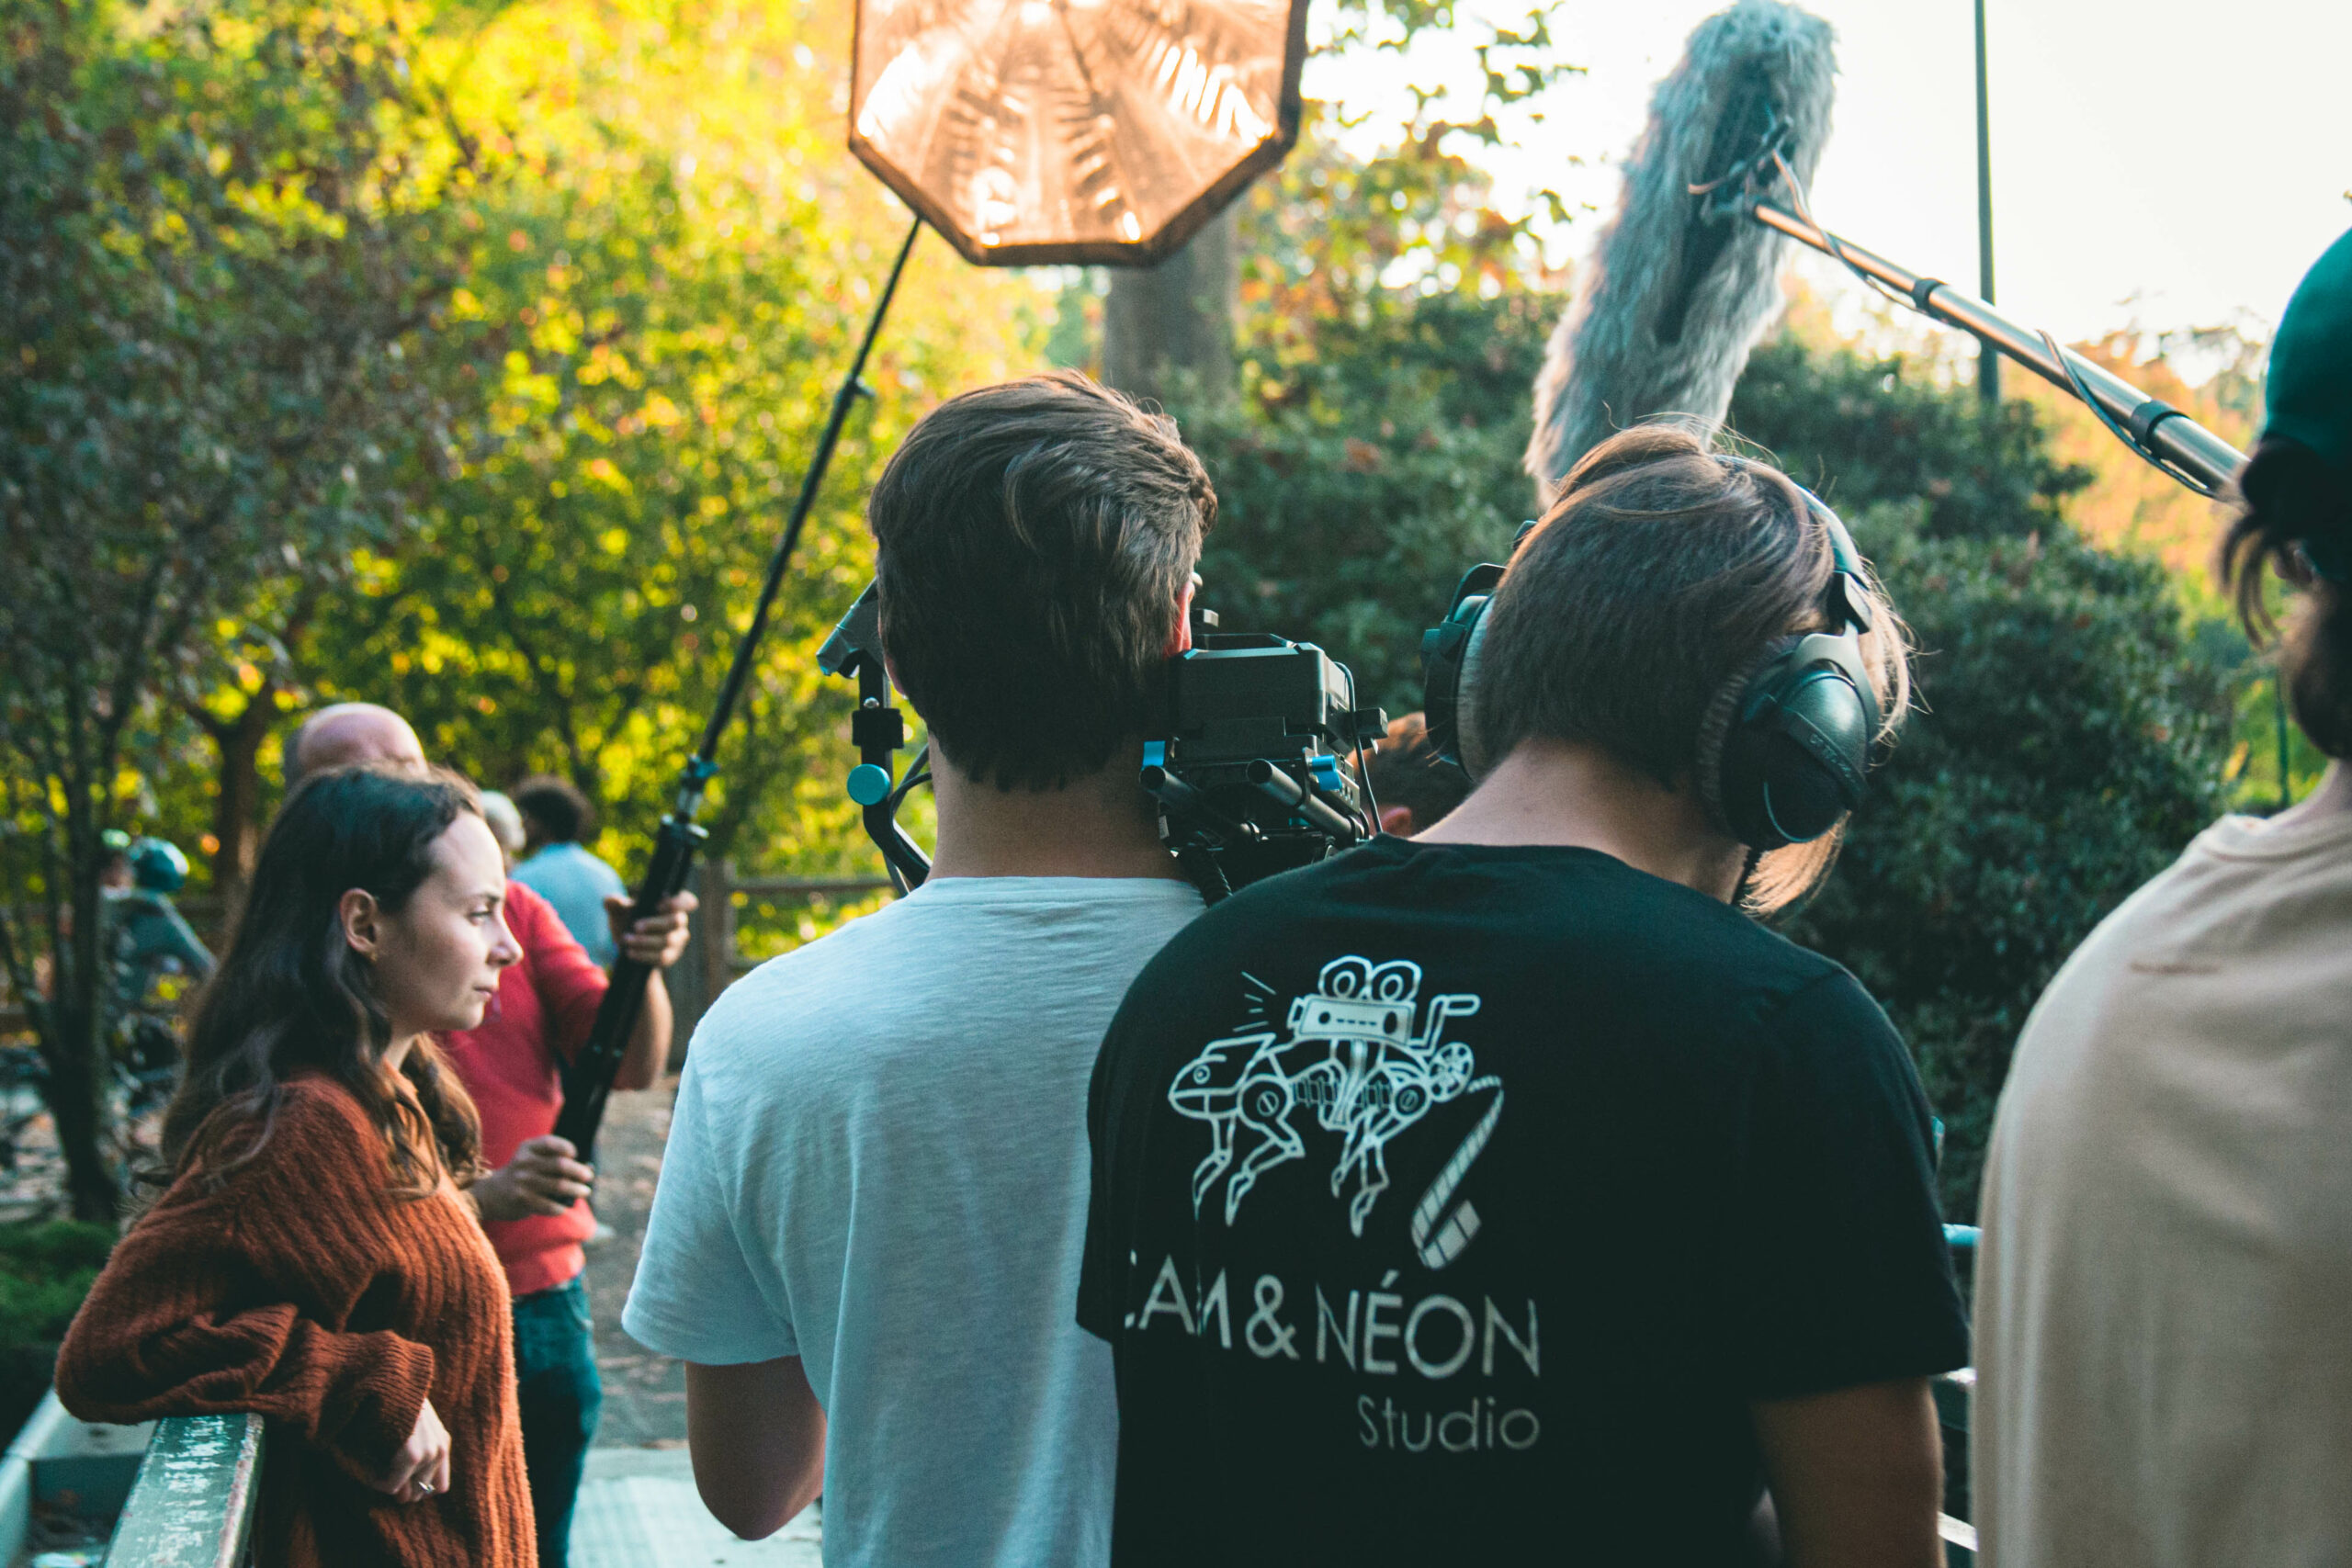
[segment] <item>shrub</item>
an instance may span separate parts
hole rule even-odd
[[[0,1225],[0,1352],[28,1346],[51,1346],[60,1340],[107,1257],[117,1233],[110,1226],[67,1220]]]
[[[1877,564],[1920,644],[1918,710],[1878,774],[1835,874],[1789,933],[1845,964],[1883,1003],[1912,1045],[1931,1100],[1947,1124],[1942,1183],[1949,1214],[1972,1215],[1992,1114],[2019,1027],[2057,967],[2104,916],[2169,862],[2221,809],[2230,710],[2229,671],[2200,656],[2159,566],[2099,551],[2063,523],[2022,537],[1934,537],[1920,502],[1877,507],[1855,520],[1858,544]]]
[[[1443,615],[1456,579],[1474,561],[1502,558],[1529,507],[1532,488],[1519,465],[1528,434],[1528,393],[1550,324],[1547,298],[1522,293],[1487,300],[1458,294],[1402,295],[1364,322],[1333,321],[1319,333],[1320,350],[1270,398],[1253,396],[1188,415],[1184,430],[1216,481],[1221,510],[1203,557],[1205,599],[1231,630],[1266,630],[1317,643],[1353,669],[1364,702],[1378,702],[1393,715],[1420,708],[1419,647],[1421,632]]]
[[[2059,462],[2035,407],[2011,400],[1988,415],[1971,389],[1939,385],[1901,355],[1879,361],[1843,348],[1821,350],[1785,333],[1757,347],[1736,390],[1728,420],[1734,428],[1772,451],[1788,472],[1816,491],[1843,514],[1880,502],[1918,499],[1926,509],[1920,526],[1934,536],[2019,536],[2060,522],[2064,502],[2093,482],[2090,470]]]

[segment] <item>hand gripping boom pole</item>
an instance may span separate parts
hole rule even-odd
[[[910,226],[876,301],[853,361],[835,395],[792,512],[773,556],[752,620],[736,648],[730,668],[697,748],[682,768],[673,809],[661,819],[650,861],[633,896],[630,920],[648,919],[682,890],[707,831],[695,823],[709,782],[718,773],[716,750],[751,672],[772,608],[849,414],[859,393],[868,391],[861,377],[923,221],[919,216]],[[588,1037],[565,1075],[565,1099],[554,1130],[589,1160],[615,1077],[639,1016],[652,967],[624,953],[616,960]]]

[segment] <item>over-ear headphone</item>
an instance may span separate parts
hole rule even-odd
[[[1860,556],[1842,521],[1816,495],[1795,486],[1829,536],[1833,565],[1821,604],[1828,630],[1792,637],[1759,652],[1754,666],[1735,676],[1711,707],[1702,738],[1698,783],[1708,804],[1738,840],[1759,852],[1816,839],[1860,804],[1880,722],[1879,705],[1859,643],[1871,626]],[[1503,565],[1481,562],[1463,577],[1444,621],[1425,634],[1422,644],[1426,725],[1437,754],[1477,778],[1492,765],[1476,728],[1474,700],[1488,604],[1507,569]],[[1538,525],[1531,521],[1518,530],[1513,554]]]

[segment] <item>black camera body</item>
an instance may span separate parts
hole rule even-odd
[[[1377,831],[1360,779],[1342,760],[1382,735],[1387,721],[1380,710],[1356,708],[1352,673],[1316,647],[1268,634],[1197,634],[1194,648],[1169,663],[1166,736],[1146,742],[1141,782],[1159,803],[1160,837],[1209,901],[1263,876],[1312,863]]]
[[[1193,649],[1168,664],[1166,722],[1146,744],[1140,783],[1158,803],[1160,838],[1210,903],[1240,886],[1369,839],[1378,829],[1359,773],[1346,762],[1385,731],[1385,714],[1355,706],[1353,676],[1317,648],[1267,634],[1219,634],[1206,630],[1215,617],[1197,612]],[[862,761],[850,773],[846,791],[863,809],[864,824],[901,892],[922,885],[930,863],[894,819],[906,793],[929,779],[926,748],[900,778],[893,778],[893,754],[905,744],[905,726],[894,705],[877,635],[876,588],[869,584],[820,650],[818,663],[827,673],[856,678],[860,695],[851,731]]]

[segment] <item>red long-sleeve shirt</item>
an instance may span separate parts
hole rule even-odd
[[[444,1052],[475,1101],[481,1118],[483,1160],[490,1169],[504,1166],[525,1140],[552,1133],[562,1100],[559,1059],[568,1063],[585,1041],[609,981],[544,898],[521,883],[508,882],[505,918],[523,956],[502,973],[498,990],[476,1030],[442,1036]],[[483,1223],[515,1296],[564,1285],[585,1267],[582,1243],[593,1233],[595,1221],[585,1199],[562,1214]]]

